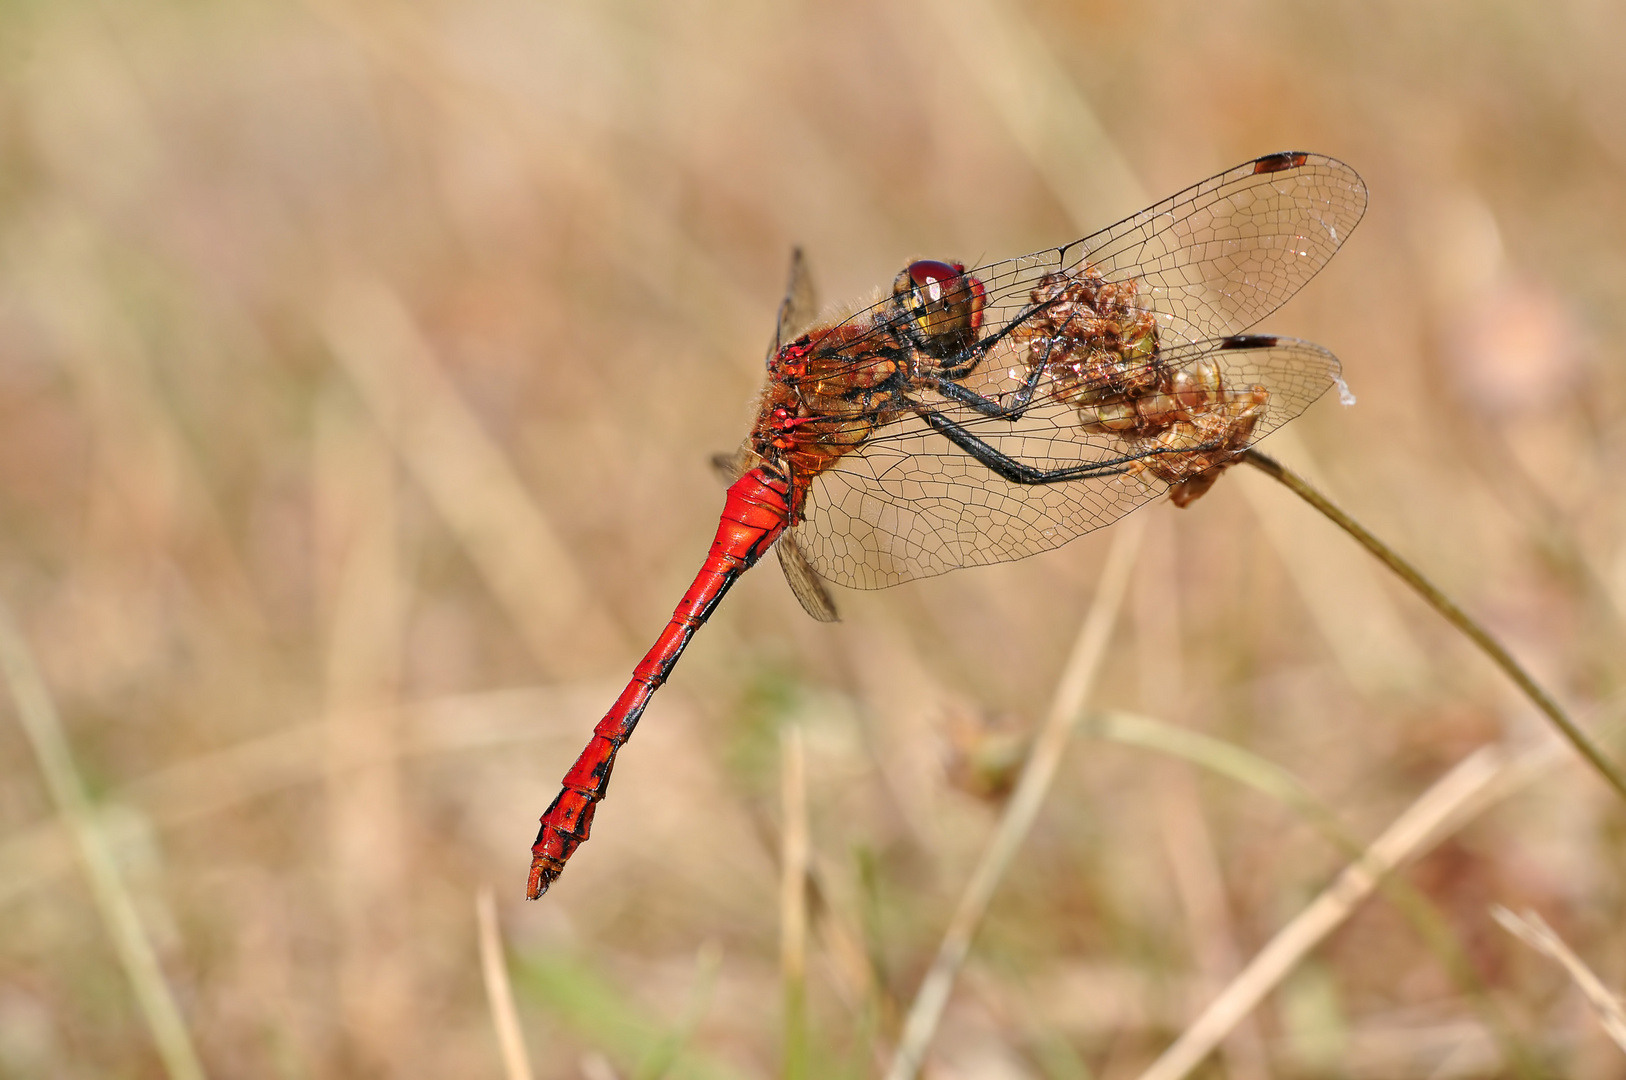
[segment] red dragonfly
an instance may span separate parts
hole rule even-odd
[[[1060,247],[968,270],[962,264],[921,259],[905,267],[884,299],[852,314],[812,327],[812,287],[796,255],[756,419],[740,452],[726,461],[734,478],[709,555],[672,618],[563,781],[533,847],[528,897],[540,898],[586,838],[618,753],[693,635],[737,578],[775,545],[788,582],[808,613],[825,622],[837,617],[824,581],[864,590],[1045,551],[1116,520],[1165,491],[1181,507],[1202,495],[1251,443],[1293,418],[1339,379],[1340,363],[1322,346],[1290,338],[1242,333],[1286,301],[1332,257],[1365,213],[1366,188],[1352,168],[1326,156],[1290,151],[1257,158],[1212,177],[1102,231]]]

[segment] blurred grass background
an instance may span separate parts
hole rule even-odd
[[[913,256],[995,259],[1072,238],[1243,159],[1292,147],[1335,154],[1365,175],[1372,209],[1342,255],[1266,328],[1318,340],[1340,354],[1359,406],[1325,400],[1264,447],[1310,475],[1489,624],[1581,716],[1604,715],[1619,695],[1626,590],[1626,303],[1626,9],[1607,3],[1110,3],[720,4],[181,0],[0,4],[0,591],[35,650],[117,862],[208,1072],[240,1077],[491,1076],[501,1069],[475,953],[475,889],[495,886],[522,1023],[539,1077],[762,1076],[779,1068],[777,840],[780,728],[805,731],[811,841],[830,915],[858,957],[816,932],[808,993],[814,1075],[870,1074],[996,817],[1006,774],[1045,707],[1109,541],[1095,534],[1056,553],[871,594],[840,593],[844,624],[813,624],[771,568],[747,576],[699,637],[622,760],[593,840],[541,904],[520,904],[528,843],[561,775],[698,568],[723,498],[706,460],[742,437],[792,244],[805,244],[826,301],[864,298]],[[1548,738],[1494,669],[1287,493],[1240,469],[1188,511],[1157,504],[1098,700],[1246,748],[1298,777],[1358,837],[1369,838],[1475,747]],[[1149,748],[1080,739],[974,950],[931,1062],[934,1077],[1133,1077],[1350,857],[1291,807]],[[1405,874],[1483,985],[1481,1002],[1399,907],[1374,898],[1266,1000],[1205,1073],[1238,1078],[1515,1076],[1514,1046],[1554,1076],[1619,1077],[1623,1062],[1562,972],[1494,925],[1488,906],[1535,907],[1611,987],[1626,986],[1626,813],[1567,756],[1562,766],[1468,825]],[[0,725],[0,1075],[141,1078],[164,1073],[24,735],[9,709]]]

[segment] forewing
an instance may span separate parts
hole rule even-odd
[[[1189,342],[1240,334],[1274,311],[1313,277],[1337,251],[1364,215],[1368,199],[1364,183],[1354,169],[1335,159],[1308,153],[1286,153],[1265,156],[1221,173],[1062,250],[1061,265],[1093,264],[1107,281],[1139,280],[1141,296],[1158,315],[1165,344],[1173,344],[1168,332]]]
[[[1101,231],[1064,245],[969,270],[987,289],[981,348],[988,348],[1034,314],[1033,290],[1047,274],[1093,265],[1107,282],[1136,282],[1139,305],[1154,311],[1164,345],[1188,344],[1240,334],[1274,311],[1314,276],[1346,240],[1365,212],[1368,191],[1358,174],[1344,162],[1311,152],[1286,152],[1254,159],[1211,177]],[[888,299],[850,317],[884,326]]]
[[[1007,457],[1040,470],[1076,470],[1096,465],[1098,474],[1051,484],[1015,484],[1000,477],[915,414],[884,429],[813,482],[807,518],[797,534],[818,575],[845,586],[870,590],[959,568],[1015,559],[1050,549],[1112,522],[1168,489],[1147,465],[1147,452],[1123,437],[1085,429],[1078,409],[1047,384],[1018,420],[988,418],[963,405],[936,398],[920,406],[948,419]],[[1219,368],[1228,387],[1265,386],[1269,400],[1248,441],[1253,442],[1300,413],[1337,379],[1337,357],[1317,344],[1288,338],[1227,338],[1166,349],[1163,357],[1176,368],[1203,358]]]
[[[817,315],[817,294],[803,250],[799,246],[792,249],[787,278],[786,292],[779,308],[774,346],[770,358],[785,343],[792,340],[813,324]]]

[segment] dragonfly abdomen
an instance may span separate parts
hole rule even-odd
[[[562,872],[566,861],[588,837],[597,803],[605,797],[616,754],[630,738],[653,693],[664,683],[692,637],[734,582],[762,556],[785,529],[790,516],[790,488],[783,478],[760,466],[749,471],[730,487],[713,543],[704,564],[657,641],[641,661],[624,691],[594,730],[593,737],[562,781],[562,790],[541,818],[527,890],[528,899],[538,899]]]

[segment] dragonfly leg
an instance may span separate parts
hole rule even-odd
[[[950,378],[939,376],[929,380],[928,385],[945,398],[968,407],[985,417],[1015,421],[1021,419],[1031,404],[1038,384],[1044,372],[1042,367],[1035,368],[1009,405],[977,393]]]
[[[1009,482],[1024,485],[1041,485],[1128,472],[1135,461],[1156,454],[1156,450],[1093,463],[1086,463],[1049,470],[1035,468],[999,451],[955,422],[929,410],[920,410],[920,414],[927,423],[972,457]]]
[[[978,344],[976,354],[968,363],[957,368],[943,368],[931,374],[926,380],[929,386],[945,397],[970,408],[984,416],[1015,421],[1022,418],[1032,403],[1039,384],[1048,372],[1051,352],[1054,347],[1054,339],[1046,343],[1043,356],[1036,362],[1029,362],[1030,370],[1020,389],[1012,396],[1009,403],[980,394],[968,388],[958,381],[971,375],[995,343],[1038,312],[1049,306],[1048,302],[1030,309],[993,337]]]

